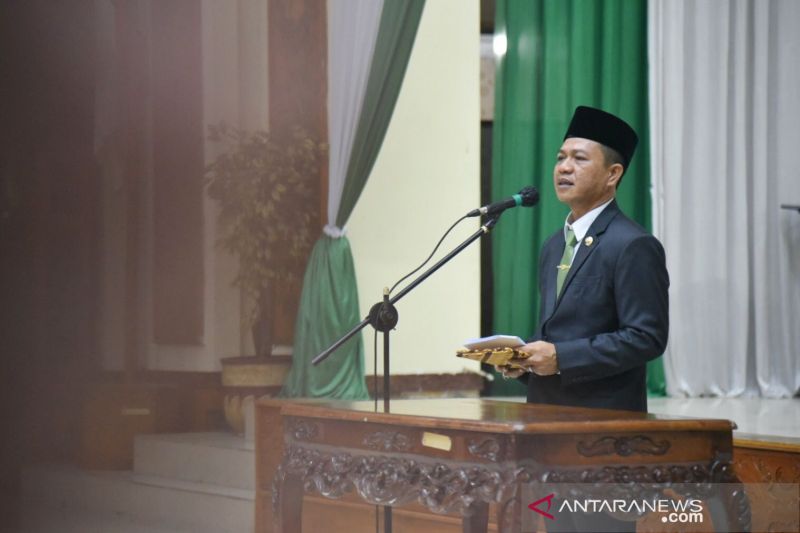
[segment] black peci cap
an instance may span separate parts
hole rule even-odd
[[[577,106],[564,138],[577,137],[592,140],[615,150],[622,156],[626,170],[634,154],[638,141],[638,136],[630,125],[618,117],[602,110],[585,106]]]

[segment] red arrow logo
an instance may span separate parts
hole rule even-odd
[[[534,502],[528,505],[528,508],[554,521],[555,517],[548,512],[551,507],[554,494],[551,494]],[[537,507],[543,502],[547,502],[547,511],[542,510]]]

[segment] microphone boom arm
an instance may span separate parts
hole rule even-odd
[[[393,328],[397,321],[397,313],[392,309],[388,309],[384,306],[391,306],[398,301],[476,240],[489,233],[496,224],[501,214],[500,212],[485,222],[483,226],[444,257],[424,272],[392,298],[385,298],[389,295],[384,295],[384,301],[379,302],[372,307],[368,316],[325,350],[312,359],[311,363],[315,366],[322,362],[340,347],[368,325],[372,324],[378,331],[387,331]],[[387,328],[386,320],[381,320],[387,315],[391,316],[391,325]]]

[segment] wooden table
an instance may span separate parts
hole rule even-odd
[[[303,493],[316,492],[330,499],[354,492],[365,501],[379,506],[400,506],[416,501],[436,513],[461,513],[464,532],[486,531],[489,505],[494,504],[499,532],[520,532],[520,518],[529,503],[519,496],[525,484],[581,483],[588,493],[608,482],[624,487],[632,499],[655,487],[677,487],[690,482],[701,488],[716,530],[749,531],[749,506],[741,486],[732,469],[732,423],[725,420],[700,420],[622,411],[574,408],[477,399],[394,400],[390,413],[374,412],[373,402],[284,403],[280,408],[284,439],[284,454],[274,479],[273,494],[276,532],[300,533]],[[257,441],[257,457],[269,452]],[[727,490],[717,490],[724,482]]]

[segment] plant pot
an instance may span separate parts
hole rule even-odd
[[[222,359],[222,385],[225,396],[223,405],[226,420],[231,428],[238,434],[252,434],[252,409],[254,402],[263,397],[271,397],[278,394],[288,373],[292,363],[292,356],[252,356],[234,357]]]

